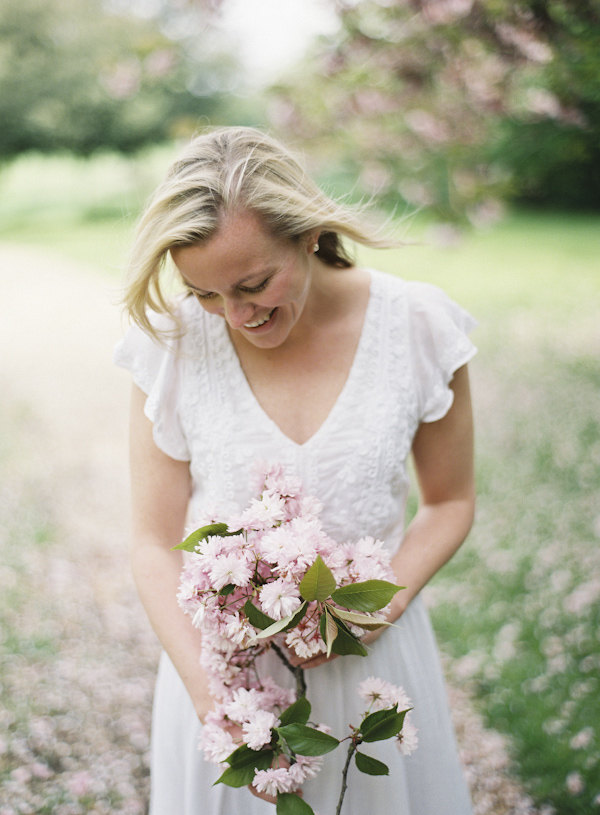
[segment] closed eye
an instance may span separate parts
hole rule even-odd
[[[253,287],[238,286],[239,291],[252,294],[259,293],[265,290],[269,283],[272,276],[269,276],[257,286]],[[217,296],[215,292],[201,292],[188,286],[189,291],[195,295],[200,300],[208,300]]]
[[[263,282],[258,285],[254,287],[239,287],[240,291],[243,291],[249,293],[258,293],[266,289],[267,286],[270,281],[271,277],[267,277]]]
[[[189,291],[193,294],[200,300],[206,300],[211,299],[217,295],[214,292],[202,293],[194,289],[189,288]]]

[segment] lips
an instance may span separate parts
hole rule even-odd
[[[266,315],[263,319],[257,320],[251,323],[244,324],[243,328],[250,329],[254,329],[259,327],[263,325],[270,320],[275,309],[274,309]]]

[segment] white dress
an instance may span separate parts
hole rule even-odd
[[[448,412],[454,396],[448,386],[454,372],[476,353],[466,334],[476,322],[438,288],[424,283],[408,283],[373,270],[369,303],[357,351],[346,383],[327,419],[311,439],[300,445],[287,438],[258,404],[244,375],[222,319],[206,313],[192,296],[181,300],[180,317],[187,330],[182,339],[170,341],[167,351],[133,327],[115,351],[116,363],[131,370],[135,381],[148,395],[145,411],[154,424],[155,444],[174,459],[189,460],[193,481],[190,522],[201,508],[220,508],[223,513],[242,509],[250,499],[249,470],[256,458],[280,462],[302,479],[306,489],[323,503],[322,519],[326,532],[340,542],[370,535],[385,541],[393,551],[401,544],[408,485],[406,462],[419,423],[437,421]],[[472,808],[458,757],[435,640],[426,610],[417,596],[395,627],[387,630],[370,649],[369,657],[347,656],[306,672],[313,721],[327,723],[338,738],[347,736],[349,723],[358,724],[364,707],[355,691],[360,681],[372,675],[403,686],[413,702],[412,722],[418,729],[419,747],[412,756],[402,757],[391,740],[365,746],[363,751],[389,764],[390,776],[371,777],[352,767],[342,815],[468,815]],[[274,815],[274,806],[253,797],[247,790],[212,785],[219,772],[196,748],[200,726],[186,691],[168,658],[163,654],[158,675],[153,714],[151,815]],[[343,746],[326,756],[323,771],[304,786],[304,798],[321,815],[334,815],[346,751]],[[286,670],[265,656],[267,669],[292,686]]]

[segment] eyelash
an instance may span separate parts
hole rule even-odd
[[[271,278],[266,278],[262,283],[257,286],[250,288],[246,288],[242,289],[242,291],[253,294],[263,292],[261,291],[265,290]]]
[[[246,293],[254,294],[259,293],[265,290],[271,278],[269,277],[256,287],[240,289],[242,291]],[[199,300],[205,300],[212,299],[215,295],[215,293],[210,293],[202,294],[195,290],[191,290]]]

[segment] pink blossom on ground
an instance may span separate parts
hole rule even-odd
[[[72,795],[79,798],[83,797],[91,791],[92,785],[92,776],[86,771],[78,771],[67,781],[67,786]]]
[[[567,775],[566,780],[566,785],[569,792],[573,795],[579,794],[584,791],[585,785],[583,779],[580,773],[575,770]]]
[[[570,743],[571,749],[579,749],[588,748],[594,737],[594,730],[590,727],[586,727],[580,731],[571,739]]]
[[[31,774],[32,772],[33,777],[42,779],[46,780],[52,777],[54,773],[47,765],[39,762],[36,762],[30,766]]]
[[[563,604],[566,611],[580,616],[590,612],[600,599],[600,578],[594,578],[577,586],[573,592],[566,597]]]
[[[11,777],[16,783],[21,784],[28,784],[32,778],[32,774],[30,769],[26,766],[22,766],[15,769],[11,772]]]

